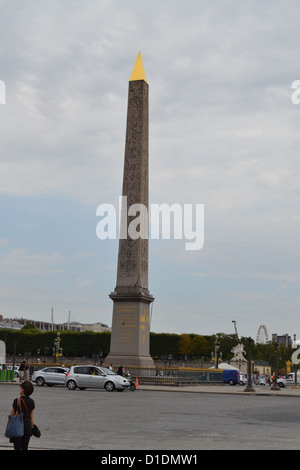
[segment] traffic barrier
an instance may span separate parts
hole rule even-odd
[[[14,379],[14,371],[12,370],[8,370],[2,369],[0,372],[0,382],[4,382],[13,381]]]

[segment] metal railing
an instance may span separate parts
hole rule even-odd
[[[130,373],[132,379],[137,377],[139,381],[139,384],[159,384],[179,386],[181,385],[218,384],[223,383],[223,370],[211,369],[185,368],[165,367],[145,368],[134,366],[126,366],[125,371]]]

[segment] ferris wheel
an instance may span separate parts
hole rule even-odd
[[[269,340],[268,333],[267,329],[265,325],[260,325],[258,329],[256,340],[256,343],[262,344],[266,344]]]

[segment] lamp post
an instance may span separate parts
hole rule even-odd
[[[279,387],[277,382],[278,370],[278,348],[277,335],[275,335],[274,340],[275,342],[274,347],[275,345],[274,362],[274,370],[275,368],[274,375],[274,382],[271,387],[271,390],[280,391],[280,387]]]
[[[60,346],[61,341],[60,334],[58,331],[57,336],[54,341],[54,346],[53,353],[54,359],[54,363],[55,365],[57,361],[57,357],[62,356],[62,350]]]
[[[248,340],[248,380],[246,388],[245,387],[244,392],[255,392],[255,390],[252,384],[252,378],[251,374],[252,374],[251,368],[252,358],[252,341],[253,341],[251,337],[249,337]]]
[[[49,347],[44,347],[44,361],[46,364],[48,356],[49,352]]]
[[[58,346],[58,342],[57,338],[55,338],[54,343],[53,354],[54,360],[54,364],[56,364],[57,350]]]
[[[216,369],[218,369],[218,363],[220,351],[220,344],[218,340],[216,340],[215,343],[215,353],[216,365]]]
[[[297,389],[300,387],[297,384],[297,374],[298,368],[296,363],[294,362],[293,364],[294,368],[293,366],[294,372],[294,385],[292,387],[293,389]],[[296,342],[296,335],[294,335],[294,342]]]
[[[298,367],[297,369],[297,364],[294,363],[294,385],[291,387],[294,389],[299,389],[299,386],[297,384],[297,373]]]
[[[18,342],[14,341],[13,357],[13,370],[14,370],[16,359],[16,349],[17,343]]]

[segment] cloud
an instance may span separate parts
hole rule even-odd
[[[269,281],[275,294],[283,284],[296,285],[299,281],[299,194],[299,107],[291,102],[292,82],[299,78],[297,41],[299,26],[299,9],[295,0],[267,2],[203,2],[153,1],[146,6],[142,2],[100,1],[55,0],[38,4],[19,0],[18,6],[13,2],[1,1],[0,38],[2,46],[0,58],[0,77],[7,85],[7,104],[0,107],[1,128],[0,195],[5,207],[9,198],[22,198],[26,217],[30,199],[52,198],[59,209],[60,217],[51,217],[52,226],[42,245],[42,218],[35,220],[36,233],[30,238],[19,236],[10,214],[5,210],[0,244],[4,251],[2,269],[26,275],[59,271],[63,285],[71,285],[75,279],[84,281],[102,279],[104,266],[110,266],[108,284],[114,282],[112,265],[117,256],[103,244],[94,245],[95,227],[88,217],[102,203],[116,203],[121,192],[125,136],[128,82],[137,54],[141,50],[150,87],[150,198],[153,203],[203,203],[205,207],[205,245],[198,253],[186,253],[181,243],[150,243],[150,265],[156,277],[149,280],[159,305],[171,314],[161,314],[155,328],[167,330],[173,307],[172,292],[182,292],[181,298],[176,300],[176,312],[196,310],[203,284],[214,294],[214,299],[206,302],[199,315],[199,328],[211,332],[222,309],[242,311],[245,297],[238,302],[226,297],[218,280],[222,278],[231,294],[239,288],[235,281],[245,278],[259,294],[247,298],[249,316],[245,316],[245,331],[254,327],[259,302],[269,298]],[[72,201],[72,215],[78,211],[76,239],[66,247],[61,225],[74,227],[67,201]],[[99,304],[110,311],[105,285],[102,292],[94,290],[96,320]],[[72,266],[70,253],[96,253],[92,257],[78,255],[74,279],[62,274]],[[197,316],[177,313],[177,331],[183,330],[184,317],[198,328]],[[289,289],[284,289],[292,312],[296,301]]]
[[[47,254],[42,254],[30,253],[23,249],[14,249],[2,257],[1,264],[1,272],[10,272],[10,273],[31,275],[42,274],[48,273],[48,271],[55,272],[60,269],[65,260],[64,256],[59,253]]]

